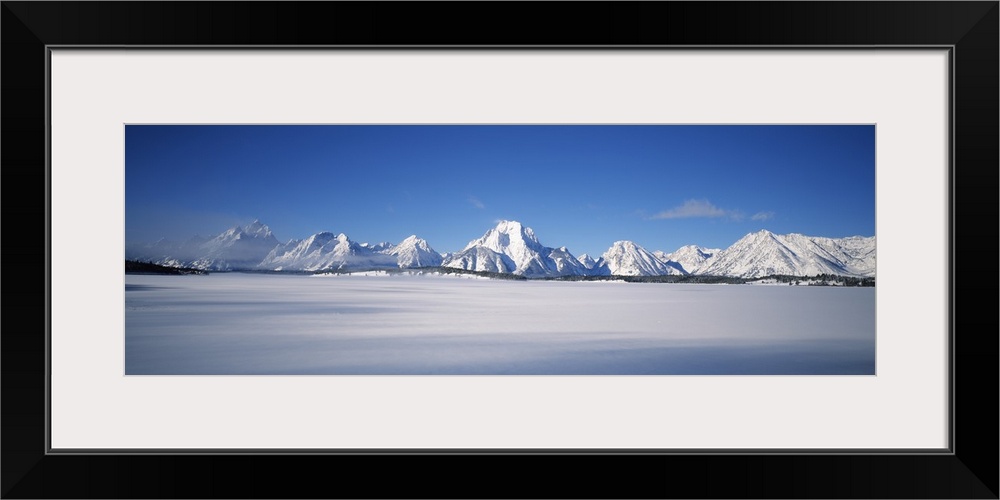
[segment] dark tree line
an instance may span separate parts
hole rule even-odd
[[[207,271],[191,268],[163,266],[146,261],[131,260],[125,259],[125,274],[149,274],[172,275],[188,275],[192,274],[203,275],[208,275]]]
[[[315,271],[314,274],[343,274],[373,272],[384,272],[390,274],[428,274],[432,273],[462,275],[473,275],[495,279],[516,280],[527,280],[528,278],[524,276],[507,273],[503,273],[467,270],[447,267],[435,266],[428,267],[408,268],[375,268],[353,269],[344,269],[332,268]]]
[[[720,276],[700,275],[629,276],[613,275],[591,276],[572,275],[553,277],[530,278],[517,274],[466,270],[439,266],[414,268],[386,268],[344,269],[331,268],[316,271],[311,274],[341,274],[372,272],[380,271],[390,274],[425,274],[434,273],[454,275],[471,275],[495,279],[513,280],[522,281],[532,279],[552,281],[623,281],[631,283],[686,283],[709,284],[743,284],[765,280],[770,280],[791,285],[875,287],[875,277],[857,277],[823,274],[808,276],[774,275],[754,279]],[[162,266],[148,261],[130,260],[126,259],[125,264],[125,274],[164,274],[168,275],[209,274],[204,270],[190,268]],[[268,274],[310,274],[306,271],[276,271],[256,270],[252,272]]]
[[[808,276],[772,275],[765,278],[768,279],[773,279],[779,282],[794,285],[825,286],[852,286],[875,287],[875,277],[856,277],[827,274],[818,274],[820,275]]]

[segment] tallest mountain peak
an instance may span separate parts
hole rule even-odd
[[[503,254],[509,254],[508,248],[520,249],[524,248],[539,249],[541,245],[531,228],[527,227],[516,221],[500,220],[496,226],[485,233],[481,238],[472,241],[467,245],[466,249],[478,246],[486,247],[495,252]]]
[[[572,274],[582,274],[585,270],[582,266],[565,248],[559,249],[545,247],[539,242],[532,229],[523,225],[519,221],[500,220],[480,238],[472,241],[461,251],[450,256],[444,266],[480,271],[511,273],[529,276],[554,276]]]
[[[500,220],[495,229],[502,233],[513,235],[520,235],[521,237],[534,243],[538,243],[537,237],[535,235],[532,228],[525,226],[518,221],[508,220]]]
[[[520,222],[511,220],[499,220],[496,224],[495,229],[502,232],[519,231],[523,229],[524,227]]]

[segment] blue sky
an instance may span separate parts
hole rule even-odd
[[[396,126],[128,125],[125,130],[125,241],[184,240],[194,235],[213,236],[232,226],[261,219],[282,242],[323,231],[342,232],[358,242],[398,242],[414,233],[440,252],[459,250],[503,219],[517,220],[534,229],[542,244],[553,247],[566,246],[574,254],[600,255],[616,240],[632,240],[648,250],[672,251],[686,244],[723,248],[756,230],[834,237],[875,234],[875,129],[874,125],[804,126],[604,125],[400,125]]]

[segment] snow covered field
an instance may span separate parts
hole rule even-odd
[[[125,374],[372,374],[395,375],[442,374],[604,375],[675,374],[875,374],[875,288],[663,284],[659,283],[508,281],[452,276],[325,276],[216,273],[206,276],[125,275]]]

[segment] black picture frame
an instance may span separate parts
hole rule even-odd
[[[2,248],[7,282],[0,350],[2,365],[2,497],[7,498],[153,498],[450,497],[927,498],[998,498],[998,344],[995,294],[998,188],[998,39],[999,2],[683,2],[549,3],[97,2],[3,2],[0,14],[2,37],[2,161],[5,197],[3,220],[8,241]],[[383,46],[650,46],[846,46],[951,46],[953,80],[951,250],[952,388],[952,451],[944,454],[707,454],[543,454],[526,452],[439,454],[124,454],[56,455],[47,453],[46,398],[49,257],[47,181],[47,46]]]

